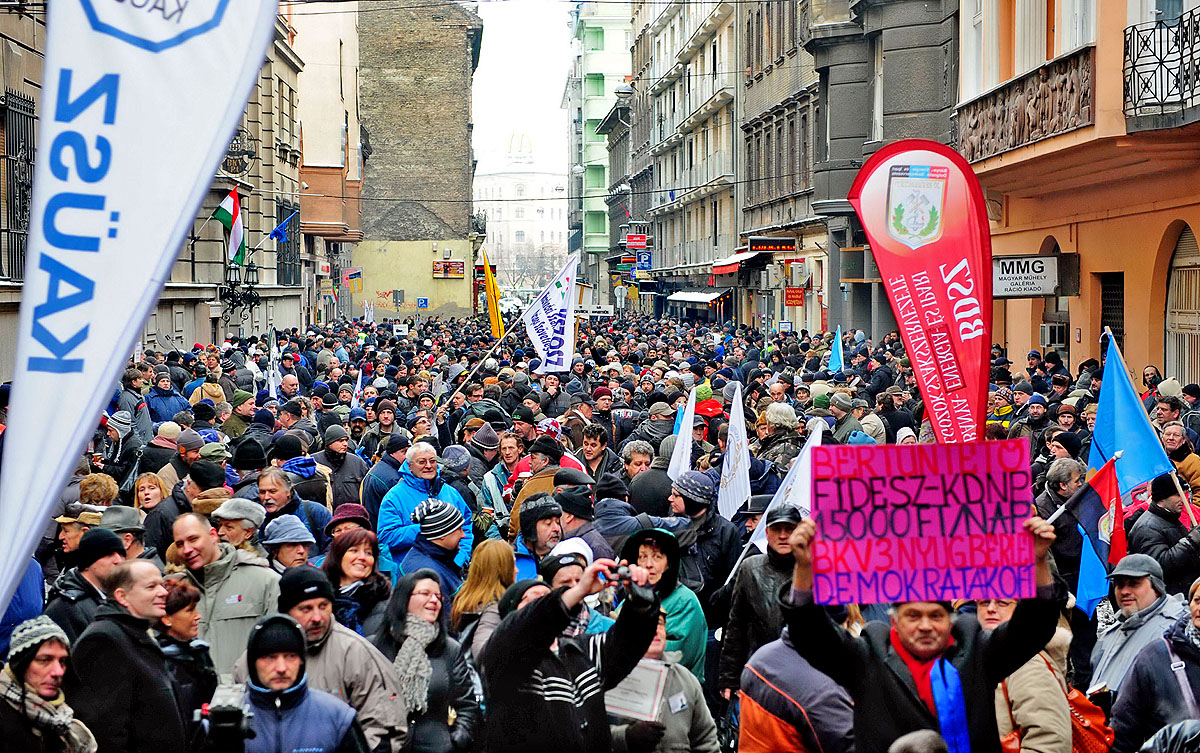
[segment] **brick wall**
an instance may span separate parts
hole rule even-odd
[[[456,3],[433,1],[412,9],[372,9],[360,19],[361,120],[369,134],[372,153],[364,168],[362,220],[365,238],[400,241],[467,237],[472,192],[471,87],[483,22],[476,15]]]

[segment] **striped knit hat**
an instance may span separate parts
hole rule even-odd
[[[411,520],[420,526],[420,535],[429,540],[434,540],[442,537],[463,526],[464,520],[462,513],[452,505],[440,500],[431,498],[419,504],[411,516]]]
[[[70,648],[70,641],[62,628],[44,614],[21,623],[12,631],[8,655],[8,663],[17,677],[24,679],[24,673],[41,645],[50,640],[57,640],[66,648]]]

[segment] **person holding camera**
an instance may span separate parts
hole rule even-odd
[[[330,694],[309,687],[306,674],[306,642],[304,629],[289,615],[273,614],[262,618],[251,631],[246,648],[249,700],[254,712],[249,724],[254,736],[244,742],[245,753],[271,753],[282,750],[302,750],[314,753],[369,753],[369,748],[357,722],[354,708]]]
[[[619,684],[642,658],[655,636],[659,611],[658,598],[648,585],[648,571],[634,564],[618,569],[618,563],[602,557],[587,567],[577,585],[550,590],[542,580],[520,580],[507,590],[498,605],[503,620],[479,657],[485,686],[492,690],[485,722],[486,738],[485,749],[493,753],[560,753],[567,750],[582,753],[610,753],[612,746],[603,693]],[[584,598],[605,589],[611,579],[619,579],[630,592],[614,625],[605,633],[564,639],[562,633],[581,608]]]

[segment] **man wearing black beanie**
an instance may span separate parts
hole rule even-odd
[[[47,606],[44,613],[58,624],[67,635],[72,644],[93,620],[98,609],[105,600],[102,581],[115,566],[125,561],[125,549],[121,538],[111,530],[100,528],[89,528],[82,536],[74,553],[76,566],[59,576],[51,590]]]
[[[580,538],[592,548],[593,558],[615,558],[615,552],[604,537],[596,528],[594,523],[595,515],[592,499],[592,493],[588,486],[574,486],[562,490],[555,494],[554,499],[562,509],[561,524],[563,533],[562,538]],[[606,474],[601,480],[617,478],[612,474]]]
[[[256,711],[249,723],[257,739],[281,741],[287,749],[303,749],[366,752],[370,750],[356,719],[354,709],[329,693],[309,687],[306,674],[306,645],[303,628],[288,615],[274,614],[261,619],[250,632],[246,652],[249,698]]]

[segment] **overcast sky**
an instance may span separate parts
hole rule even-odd
[[[558,0],[502,0],[478,3],[478,12],[484,22],[480,62],[474,78],[473,119],[475,125],[473,141],[480,174],[503,169],[511,134],[527,133],[533,144],[537,167],[565,174],[567,167],[567,112],[560,107],[566,79],[571,63],[570,30],[568,26],[569,3]]]

